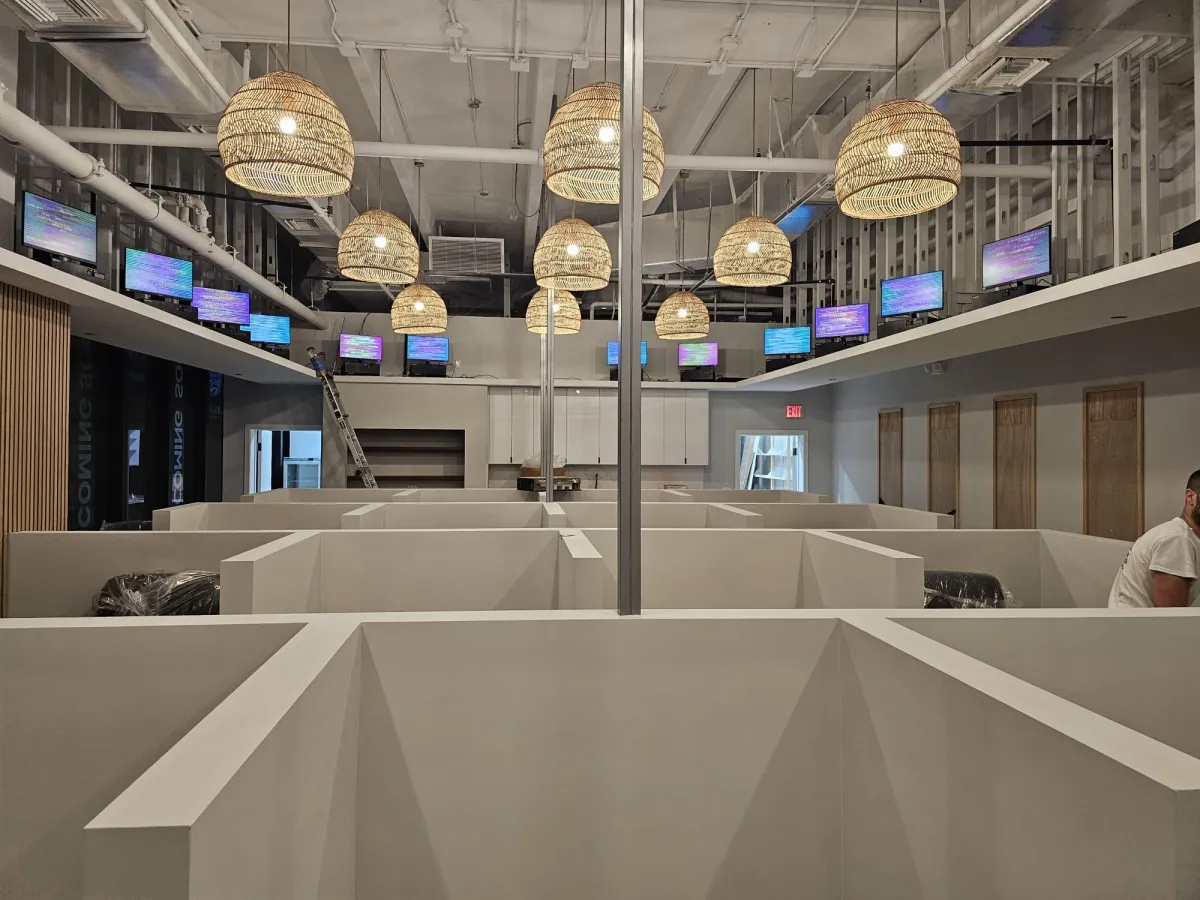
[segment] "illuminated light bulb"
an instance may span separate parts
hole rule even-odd
[[[555,303],[552,308],[554,313],[555,313],[559,312],[560,306],[559,308],[559,304]]]
[[[598,137],[600,141],[607,144],[612,142],[615,138],[615,128],[608,125],[600,127],[598,131]]]
[[[677,312],[677,316],[682,319],[688,317],[689,313],[688,309],[684,308],[680,308]]]
[[[413,309],[417,312],[423,312],[425,309],[425,305],[423,301],[418,300],[413,303]]]
[[[297,129],[297,122],[293,117],[285,115],[278,120],[278,125],[280,132],[286,135],[291,135],[295,133]]]
[[[580,248],[578,244],[572,243],[567,246],[567,254],[572,257],[577,256],[580,252]]]
[[[388,241],[387,237],[382,234],[374,236],[374,246],[379,249],[384,249],[387,247]]]
[[[751,240],[747,245],[747,252],[751,254],[757,254],[760,250],[760,243],[756,240]]]
[[[904,155],[906,151],[904,143],[899,141],[894,141],[888,144],[887,151],[890,158],[898,158]]]

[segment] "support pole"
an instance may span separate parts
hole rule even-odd
[[[1077,200],[1076,215],[1077,239],[1079,247],[1079,277],[1090,274],[1093,253],[1091,219],[1091,198],[1093,153],[1090,149],[1081,145],[1078,150],[1076,173],[1076,196]],[[1096,102],[1095,91],[1080,83],[1077,90],[1077,106],[1076,133],[1081,138],[1088,133],[1092,105]]]
[[[1052,168],[1051,191],[1052,214],[1051,223],[1052,247],[1052,279],[1065,282],[1067,275],[1067,252],[1066,217],[1067,213],[1065,149],[1054,147],[1051,151],[1051,164]],[[1058,139],[1065,129],[1066,117],[1065,93],[1059,79],[1054,79],[1051,86],[1051,139]]]
[[[618,393],[619,397],[618,470],[618,611],[619,615],[641,615],[641,381],[640,351],[642,320],[642,195],[644,0],[621,0],[622,49],[621,54],[621,85],[619,267],[619,314],[620,336]]]
[[[1132,114],[1130,58],[1129,54],[1121,54],[1112,60],[1113,144],[1112,157],[1113,185],[1112,191],[1114,246],[1113,265],[1125,265],[1132,261],[1133,230],[1132,225]]]
[[[548,289],[546,333],[542,336],[542,377],[541,392],[542,408],[541,423],[542,427],[541,442],[541,473],[545,480],[545,502],[553,502],[554,486],[554,320],[555,289]]]
[[[1141,179],[1141,259],[1157,254],[1161,249],[1160,222],[1160,197],[1158,159],[1160,136],[1159,79],[1156,56],[1148,53],[1140,59],[1140,89],[1141,124],[1140,149]]]

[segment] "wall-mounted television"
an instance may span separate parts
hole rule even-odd
[[[193,290],[191,305],[197,309],[198,320],[241,325],[250,325],[250,297],[249,293],[197,286]]]
[[[608,341],[606,351],[607,365],[610,367],[615,367],[619,365],[620,345],[618,341]],[[648,350],[646,340],[640,343],[640,363],[643,367],[647,365],[647,356]]]
[[[881,316],[886,317],[904,315],[943,309],[944,303],[944,272],[937,271],[884,280],[881,285]]]
[[[440,362],[449,362],[449,342],[447,337],[435,336],[406,335],[406,356],[408,360]]]
[[[768,356],[781,355],[800,355],[812,353],[812,337],[811,328],[807,326],[796,326],[798,327],[771,328],[764,330],[764,354]]]
[[[870,334],[870,321],[869,304],[863,304],[824,307],[816,308],[814,315],[814,336],[818,339],[863,336]]]
[[[128,248],[125,251],[124,281],[126,290],[182,299],[191,300],[193,296],[193,262]]]
[[[680,343],[678,350],[678,366],[685,367],[717,366],[718,362],[718,342],[699,342],[697,343]]]
[[[1013,236],[985,244],[982,251],[982,287],[991,288],[1051,275],[1051,228],[1048,224]]]
[[[243,325],[240,330],[249,331],[251,336],[251,341],[256,343],[285,345],[291,343],[290,332],[291,319],[286,316],[255,314],[250,314],[249,326]]]
[[[339,357],[343,359],[378,361],[382,360],[382,336],[374,336],[342,333],[339,338]]]
[[[97,262],[97,218],[93,214],[57,202],[33,193],[25,192],[23,198],[21,240],[24,246],[93,265]]]

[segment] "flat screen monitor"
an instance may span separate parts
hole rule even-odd
[[[782,328],[771,328],[764,331],[764,352],[766,356],[781,355],[800,355],[812,353],[812,345],[811,328],[806,326]]]
[[[985,289],[1043,277],[1051,275],[1051,230],[1048,224],[1038,228],[996,241],[985,244],[982,251],[983,276],[982,284]]]
[[[620,345],[618,341],[609,341],[607,344],[607,349],[606,353],[608,366],[615,367],[619,365]],[[643,340],[640,344],[640,363],[643,367],[647,365],[647,342]]]
[[[406,356],[408,360],[440,362],[449,362],[449,346],[448,337],[408,335],[406,339]]]
[[[197,308],[198,320],[241,325],[250,325],[250,297],[249,293],[197,286],[193,288],[192,305]]]
[[[680,343],[678,351],[678,366],[683,367],[717,366],[718,362],[718,344],[714,342],[700,342],[698,343]]]
[[[814,318],[814,336],[819,339],[862,336],[868,335],[870,331],[869,314],[869,304],[861,304],[816,308]]]
[[[278,344],[283,345],[290,344],[290,318],[286,316],[255,314],[251,314],[249,324],[241,326],[241,330],[250,332],[252,342],[267,344]]]
[[[937,271],[884,280],[881,286],[881,315],[885,317],[905,315],[942,309],[944,305],[944,272]]]
[[[179,259],[127,248],[125,252],[125,264],[124,277],[126,290],[182,299],[191,300],[193,296],[193,266],[191,261]]]
[[[339,340],[339,357],[343,359],[378,361],[382,360],[382,337],[342,333]]]
[[[32,249],[44,251],[93,265],[97,262],[97,218],[92,214],[57,202],[33,193],[25,192],[23,202],[22,231],[22,244]]]

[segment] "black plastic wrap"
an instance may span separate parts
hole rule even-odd
[[[925,609],[936,609],[1006,608],[1011,605],[1011,597],[996,576],[984,573],[949,571],[925,571],[924,581]]]
[[[220,582],[218,573],[198,571],[176,572],[141,572],[127,573],[110,578],[92,600],[96,616],[214,615],[219,613],[220,599]]]
[[[102,531],[153,531],[152,520],[130,520],[132,521],[110,522],[103,522],[100,529]]]

